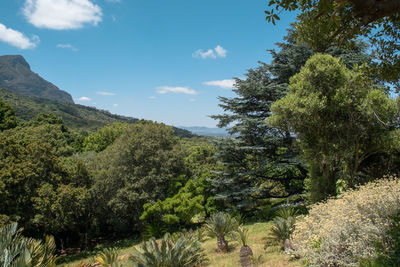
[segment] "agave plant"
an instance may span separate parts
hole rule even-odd
[[[239,226],[237,231],[239,240],[241,241],[242,245],[241,249],[240,250],[240,262],[242,267],[251,267],[253,266],[252,261],[253,252],[250,246],[248,246],[248,229],[244,228],[245,227]]]
[[[186,237],[182,236],[175,241],[171,239],[169,234],[165,234],[163,238],[158,242],[152,237],[149,241],[142,243],[140,247],[135,248],[130,258],[137,266],[142,267],[183,267],[198,266],[205,262],[206,258],[204,252],[199,243],[196,239]]]
[[[50,267],[55,265],[57,258],[54,254],[56,247],[55,242],[53,237],[46,237],[45,241],[35,240],[35,239],[23,237],[21,233],[23,229],[18,229],[17,223],[13,223],[4,227],[5,228],[0,229],[0,266],[5,267]]]
[[[239,225],[236,219],[232,218],[229,214],[221,212],[213,213],[210,218],[209,218],[204,226],[205,234],[211,237],[217,237],[217,245],[219,250],[223,252],[228,252],[228,242],[225,238],[226,235],[231,234],[237,230]]]

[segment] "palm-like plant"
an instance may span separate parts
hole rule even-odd
[[[245,227],[240,226],[237,231],[239,240],[242,244],[242,246],[240,250],[240,262],[242,267],[249,267],[253,266],[252,261],[253,252],[250,246],[248,246],[248,229],[244,228]]]
[[[228,251],[228,243],[224,236],[232,233],[238,229],[238,222],[228,214],[221,212],[213,213],[204,226],[205,232],[207,236],[213,237],[217,237],[217,245],[219,250],[224,252]]]
[[[206,261],[204,251],[197,240],[193,238],[187,238],[183,236],[174,241],[170,238],[169,234],[165,234],[163,238],[157,242],[153,237],[149,241],[142,243],[141,247],[135,248],[130,258],[138,267],[183,267],[198,266]]]
[[[95,259],[100,266],[107,267],[119,267],[119,265],[118,265],[120,260],[119,257],[118,252],[116,249],[110,248],[112,249],[106,249],[101,252],[96,259]]]
[[[290,207],[291,208],[286,208],[282,209],[277,212],[278,217],[273,220],[272,225],[268,239],[274,242],[278,242],[282,244],[283,245],[287,239],[289,241],[294,230],[295,221],[295,217],[297,213],[295,209]]]
[[[4,227],[0,231],[0,266],[5,267],[50,267],[55,265],[57,258],[54,254],[56,247],[55,242],[53,237],[46,237],[44,242],[30,238],[23,237],[21,233],[23,229],[18,229],[17,222]]]

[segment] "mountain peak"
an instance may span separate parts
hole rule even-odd
[[[63,102],[73,103],[71,95],[66,92],[61,90],[57,87],[44,79],[37,74],[32,72],[29,64],[22,55],[5,55],[0,57],[0,87],[22,95],[33,96]]]
[[[3,56],[0,56],[0,62],[7,62],[10,66],[17,67],[18,65],[22,65],[24,67],[29,69],[30,71],[30,66],[23,56],[19,55],[7,55]]]

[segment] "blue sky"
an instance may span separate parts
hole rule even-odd
[[[157,121],[176,126],[203,126],[214,127],[217,123],[207,116],[223,112],[218,106],[217,96],[234,96],[232,90],[232,77],[243,77],[247,69],[256,67],[258,61],[269,62],[271,58],[266,49],[274,48],[274,43],[281,41],[289,24],[294,21],[294,14],[284,14],[276,27],[267,23],[264,16],[267,0],[140,0],[8,0],[0,2],[0,55],[19,54],[24,56],[30,64],[33,71],[72,95],[76,103],[108,110],[113,113]]]

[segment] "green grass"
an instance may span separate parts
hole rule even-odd
[[[244,226],[249,229],[249,245],[252,249],[255,257],[259,257],[261,255],[260,263],[254,266],[265,267],[276,267],[285,266],[292,267],[301,265],[299,261],[293,261],[281,251],[279,246],[270,246],[264,249],[268,232],[268,228],[272,225],[269,223],[255,223]],[[209,239],[202,243],[205,252],[209,261],[205,266],[230,267],[240,267],[239,258],[240,244],[236,241],[229,242],[230,250],[228,253],[221,253],[217,251],[217,243],[215,238],[213,239]],[[83,261],[88,261],[99,253],[103,249],[109,247],[114,247],[118,249],[120,256],[127,255],[131,252],[133,247],[140,243],[139,241],[134,239],[127,239],[103,245],[97,247],[92,251],[84,252],[74,255],[62,258],[65,267],[66,266],[73,266]],[[127,260],[120,262],[125,266],[131,266],[132,264]]]

